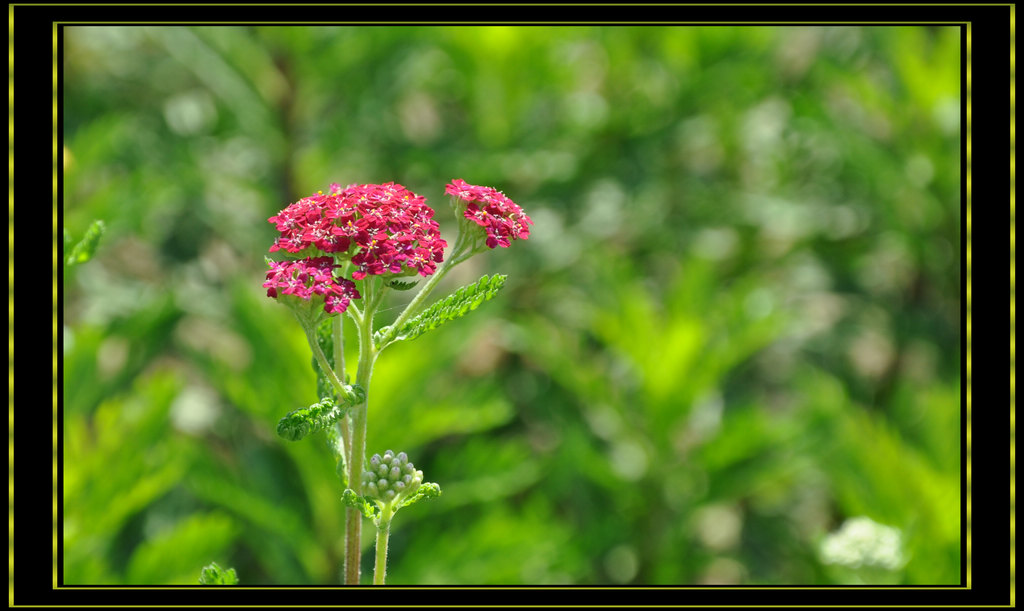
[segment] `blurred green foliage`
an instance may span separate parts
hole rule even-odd
[[[89,261],[94,255],[105,230],[105,225],[100,219],[92,223],[81,240],[74,244],[72,237],[65,227],[63,234],[63,246],[66,257],[63,262],[63,268],[65,272],[69,266],[77,265]]]
[[[443,186],[453,177],[502,189],[535,219],[530,240],[474,258],[453,271],[436,296],[490,273],[508,274],[503,294],[473,315],[391,349],[379,360],[370,392],[369,453],[403,449],[446,494],[395,521],[388,578],[391,584],[820,584],[846,579],[816,553],[822,538],[856,515],[900,529],[909,563],[885,579],[904,584],[953,584],[960,572],[960,41],[954,27],[224,27],[70,27],[63,29],[63,221],[74,237],[102,218],[107,231],[92,261],[65,269],[63,304],[63,570],[66,584],[195,584],[197,572],[216,557],[255,585],[340,583],[344,510],[332,450],[326,441],[286,442],[273,433],[282,415],[319,400],[308,348],[299,325],[260,288],[273,229],[266,219],[289,203],[331,183],[396,181],[429,198],[446,234],[454,235]],[[395,292],[379,324],[389,323],[411,293]]]

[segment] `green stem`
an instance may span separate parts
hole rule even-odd
[[[346,381],[347,376],[344,357],[344,317],[339,315],[335,318],[333,330],[334,336],[334,354],[337,370],[340,374],[341,381]],[[338,420],[335,425],[342,443],[342,454],[341,458],[344,462],[343,468],[347,475],[348,467],[352,463],[351,448],[350,416],[346,413],[344,417]],[[337,400],[342,401],[340,395]]]
[[[383,338],[381,348],[387,345],[407,320],[417,313],[434,288],[451,269],[483,249],[483,231],[477,231],[472,227],[466,227],[460,218],[459,232],[455,243],[451,249],[448,256],[436,269],[416,295],[391,325],[391,329],[387,337]]]
[[[383,338],[381,348],[387,345],[405,322],[414,315],[416,314],[432,291],[444,276],[457,264],[469,257],[464,256],[458,259],[450,259],[441,263],[416,295],[391,325],[387,337]]]
[[[339,380],[345,382],[347,377],[344,356],[344,339],[343,328],[344,318],[341,316],[337,316],[334,321],[334,354],[337,372],[340,372]],[[341,438],[346,452],[344,456],[347,466],[351,460],[351,456],[348,454],[351,442],[349,424],[350,419],[347,413],[343,418],[336,423]],[[340,402],[344,398],[339,396],[338,399]]]
[[[339,378],[343,382],[345,381],[346,373],[344,354],[344,338],[343,327],[344,317],[340,315],[335,317],[333,324],[333,334],[334,354],[336,366],[336,370],[339,374]]]
[[[373,585],[385,585],[388,546],[389,533],[392,514],[390,505],[387,505],[381,515],[377,527],[376,546],[374,576]]]
[[[417,295],[413,298],[402,312],[391,325],[392,333],[397,331],[411,316],[415,314],[430,293],[448,271],[450,267],[447,260],[435,269],[435,273],[430,276]],[[390,337],[384,339],[387,341]]]
[[[362,315],[359,309],[355,304],[350,302],[349,306],[347,307],[346,312],[350,317],[358,328],[362,321]]]
[[[323,352],[320,347],[315,335],[316,331],[311,326],[303,325],[310,347],[321,369],[326,375],[341,397],[347,397],[351,393],[339,379],[333,368],[331,368]]]
[[[361,526],[362,514],[359,510],[349,507],[346,511],[346,541],[345,584],[350,585],[358,585],[360,577],[361,539]],[[361,495],[361,483],[362,457],[365,449],[366,403],[353,409],[351,460],[348,464],[349,470],[349,487]]]
[[[370,279],[364,285],[367,295],[363,315],[359,318],[357,326],[359,337],[359,357],[355,382],[366,391],[366,400],[351,409],[352,427],[349,467],[349,487],[358,494],[362,494],[362,474],[365,456],[368,396],[373,366],[377,355],[374,350],[372,338],[372,325],[374,309],[379,302],[374,279]],[[345,579],[347,585],[358,585],[360,576],[361,542],[361,529],[362,513],[351,507],[346,510],[346,552]]]

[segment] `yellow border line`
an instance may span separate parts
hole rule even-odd
[[[962,585],[782,585],[752,585],[534,585],[374,585],[374,592],[391,590],[396,591],[434,590],[438,591],[457,590],[548,591],[554,592],[579,591],[652,590],[678,592],[709,590],[716,591],[726,590],[760,592],[766,592],[774,590],[846,591],[861,591],[876,587],[887,592],[897,592],[911,590],[966,590]],[[210,585],[61,585],[59,590],[143,590],[148,591],[209,590]],[[253,590],[262,591],[279,590],[290,591],[294,590],[331,592],[336,591],[351,591],[351,585],[232,585],[230,590]],[[778,607],[791,607],[787,603]],[[898,605],[905,608],[914,605]],[[836,605],[824,605],[831,608]],[[772,605],[755,605],[761,607]]]
[[[58,29],[55,23],[52,27],[53,61],[53,131],[52,135],[53,173],[52,181],[53,189],[53,232],[54,236],[53,253],[53,367],[54,380],[52,392],[53,410],[52,420],[53,432],[53,507],[52,511],[53,521],[53,587],[57,588],[58,526],[57,522],[58,510],[58,492],[57,488],[58,474],[58,403],[57,373],[58,344],[57,339],[59,331],[58,326],[57,301],[58,287],[57,283],[58,269],[58,260],[63,258],[58,253],[58,239],[63,243],[62,239],[58,238],[58,171],[59,147],[57,131],[58,105],[57,93],[58,87],[58,71],[57,67],[58,49]]]
[[[579,7],[583,6],[596,7],[632,7],[637,6],[660,7],[683,7],[704,6],[708,7],[763,6],[763,3],[601,3],[421,3],[269,3],[257,5],[266,7],[299,6],[320,7],[324,6],[347,7],[355,6],[374,7],[416,6],[487,7],[495,6],[514,7],[539,7],[558,6]],[[771,3],[771,6],[796,6],[841,7],[902,6],[923,7],[932,6],[949,7],[1004,6],[1014,7],[1013,3],[933,3],[929,4],[903,3]],[[169,6],[239,6],[238,4],[222,3],[89,3],[89,6],[154,6],[158,7]],[[82,6],[76,3],[16,3],[9,6]]]
[[[1010,447],[1010,585],[1010,605],[1015,607],[1015,336],[1015,198],[1015,25],[1015,5],[1012,4],[1010,14],[1010,107],[1010,212],[1011,216],[1010,239],[1010,283],[1011,293],[1010,316],[1010,358],[1011,362],[1010,373],[1010,432],[1011,436]]]
[[[966,29],[966,140],[965,180],[966,208],[966,275],[966,380],[961,383],[966,384],[966,513],[966,587],[971,590],[972,582],[971,560],[972,556],[972,446],[971,363],[971,334],[972,330],[971,311],[971,207],[972,182],[971,169],[972,141],[971,134],[972,110],[971,106],[972,84],[971,55],[972,29],[969,23]]]
[[[713,605],[717,609],[860,609],[886,607],[881,605]],[[546,605],[552,609],[707,609],[710,605],[621,605]],[[410,605],[371,605],[375,608],[390,609],[520,609],[531,607],[527,605]],[[284,605],[290,609],[344,609],[348,608],[367,609],[368,605],[356,603],[351,605]],[[64,609],[138,609],[140,605],[59,605]],[[195,607],[206,609],[211,607],[209,603],[199,603],[191,605],[141,605],[144,609],[184,609]],[[964,609],[965,605],[896,605],[900,609]],[[237,609],[280,609],[283,605],[216,605],[216,608]],[[972,609],[1006,609],[1007,605],[968,605]],[[18,605],[18,608],[35,609],[47,608],[51,609],[56,605]],[[500,590],[500,587],[488,587],[487,590]],[[367,586],[360,586],[361,590],[367,590]],[[374,592],[378,591],[378,587],[374,586]],[[635,586],[632,590],[641,590]],[[720,586],[717,590],[726,590]]]
[[[402,27],[431,26],[472,27],[480,26],[539,27],[562,27],[595,25],[602,26],[623,26],[638,25],[661,26],[741,26],[758,27],[842,25],[851,27],[876,25],[895,26],[967,26],[967,21],[902,21],[896,20],[874,21],[842,21],[808,20],[765,21],[752,23],[719,20],[705,21],[675,21],[653,20],[618,21],[544,21],[534,22],[509,20],[499,21],[470,20],[465,22],[439,21],[357,21],[353,20],[337,21],[230,21],[173,21],[173,26],[168,26],[168,21],[153,21],[137,20],[107,21],[59,21],[53,23],[63,26],[92,26],[113,25],[128,26],[159,25],[170,27],[186,25],[285,26],[327,26],[376,25]]]
[[[14,386],[13,353],[14,349],[13,336],[13,318],[14,314],[13,293],[13,241],[14,235],[13,222],[14,202],[13,191],[14,169],[13,144],[14,127],[13,110],[14,90],[13,79],[14,57],[13,53],[14,21],[13,7],[9,7],[9,450],[9,604],[14,605],[14,550],[13,546],[14,530],[14,514],[13,510],[14,488],[13,466],[14,454],[13,432],[14,428],[14,411],[13,390]]]

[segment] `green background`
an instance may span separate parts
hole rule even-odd
[[[428,198],[450,243],[455,233],[443,187],[454,177],[503,190],[536,221],[529,240],[475,257],[445,278],[435,298],[491,272],[509,275],[504,291],[466,318],[387,351],[378,362],[370,393],[368,451],[403,450],[445,494],[401,512],[392,527],[389,584],[812,584],[851,583],[956,584],[960,573],[960,271],[960,29],[951,27],[71,27],[63,30],[63,224],[77,240],[95,218],[108,227],[93,261],[66,268],[63,285],[63,569],[66,584],[193,584],[210,561],[235,568],[243,585],[339,583],[343,540],[342,490],[322,437],[287,443],[273,433],[281,415],[318,400],[301,327],[260,288],[274,228],[265,220],[290,203],[332,183],[397,182]],[[827,564],[817,550],[824,537],[858,515],[901,530],[906,566],[881,572]],[[372,525],[365,523],[364,578],[371,573]],[[396,293],[379,320],[395,316],[410,294]]]

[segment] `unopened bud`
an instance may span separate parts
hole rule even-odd
[[[385,504],[394,503],[399,503],[417,493],[423,485],[423,471],[417,470],[405,452],[395,453],[391,450],[386,450],[383,455],[374,454],[363,476],[365,496],[374,498],[376,502]]]

